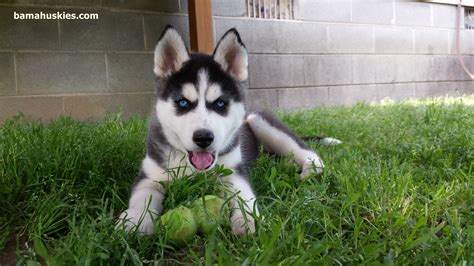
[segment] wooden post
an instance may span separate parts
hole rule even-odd
[[[213,34],[212,19],[212,11],[211,0],[188,0],[189,24],[191,46],[191,50],[194,52],[206,53],[211,54],[214,48]]]

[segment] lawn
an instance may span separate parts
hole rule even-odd
[[[228,224],[218,227],[208,236],[198,236],[185,246],[177,248],[168,245],[160,229],[152,236],[128,235],[114,229],[115,219],[126,206],[132,183],[143,156],[146,133],[146,119],[136,118],[124,121],[116,115],[99,122],[80,122],[67,118],[61,118],[46,124],[28,121],[21,117],[8,121],[0,129],[0,264],[10,262],[16,257],[20,263],[33,265],[37,262],[63,265],[164,263],[169,264],[281,264],[285,265],[332,264],[418,264],[422,263],[473,264],[474,258],[474,97],[459,99],[442,99],[373,105],[362,104],[351,107],[330,107],[289,114],[280,114],[281,118],[300,135],[309,136],[318,135],[335,137],[344,141],[343,145],[318,147],[315,142],[309,144],[318,150],[326,165],[324,174],[299,181],[297,167],[287,159],[263,154],[251,169],[251,177],[263,218],[257,221],[257,233],[243,238],[233,237]],[[226,170],[218,169],[209,173],[181,178],[168,187],[165,209],[187,203],[205,194],[216,193],[218,178]]]

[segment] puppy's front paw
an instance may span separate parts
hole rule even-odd
[[[244,236],[255,232],[255,222],[254,218],[249,215],[245,217],[243,217],[242,213],[238,212],[233,214],[231,219],[232,227],[232,231],[235,235],[240,236]]]
[[[307,160],[302,167],[302,171],[300,175],[301,179],[303,179],[311,175],[312,174],[320,174],[323,172],[324,164],[322,160],[318,157],[313,157],[315,158],[308,158]]]
[[[116,227],[118,229],[122,229],[127,232],[131,232],[136,230],[140,233],[145,234],[152,234],[154,231],[156,215],[151,214],[151,212],[140,209],[128,209],[122,212],[117,222]]]

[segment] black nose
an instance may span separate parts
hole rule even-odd
[[[203,129],[201,129],[196,131],[195,131],[193,135],[193,141],[200,147],[204,149],[211,145],[214,139],[214,135],[211,131]]]

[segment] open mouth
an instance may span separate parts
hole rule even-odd
[[[188,154],[189,160],[193,167],[201,171],[209,169],[214,163],[216,157],[214,152],[204,151],[188,151]]]

